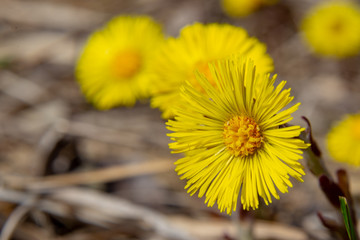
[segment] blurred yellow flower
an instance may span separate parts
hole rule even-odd
[[[111,20],[104,28],[93,33],[89,38],[78,61],[76,69],[76,76],[82,90],[88,101],[92,103],[96,108],[104,110],[119,106],[130,106],[134,105],[137,99],[144,98],[149,96],[149,86],[153,77],[151,64],[154,53],[164,40],[161,26],[149,17],[145,16],[120,16]]]
[[[271,72],[273,69],[273,61],[270,56],[266,53],[266,46],[255,38],[250,38],[244,29],[227,24],[206,24],[196,23],[181,30],[179,38],[172,38],[168,39],[154,61],[158,78],[154,81],[153,96],[151,103],[152,107],[160,108],[163,113],[163,118],[168,118],[173,117],[173,110],[175,106],[181,104],[179,87],[186,81],[189,81],[199,88],[200,86],[195,78],[194,71],[199,70],[208,76],[209,81],[213,82],[210,73],[208,66],[209,62],[228,57],[234,54],[240,54],[249,56],[256,62],[258,71],[263,72]]]
[[[337,161],[347,163],[356,166],[360,166],[360,114],[356,114],[352,115],[348,115],[340,122],[329,131],[327,138],[327,145],[330,155]]]
[[[258,10],[261,6],[265,5],[269,5],[273,4],[277,2],[277,0],[221,0],[221,4],[223,9],[226,14],[232,17],[245,17],[249,15]]]
[[[358,6],[349,2],[332,1],[321,4],[313,8],[302,21],[301,28],[303,32],[305,40],[315,53],[326,56],[341,58],[355,55],[359,53],[360,49],[360,11]]]
[[[209,65],[211,76],[214,80],[215,86],[208,81],[207,75],[198,72],[197,79],[206,93],[201,92],[189,82],[181,87],[182,95],[187,104],[187,108],[177,108],[175,120],[167,121],[168,129],[174,132],[167,135],[175,142],[168,144],[173,153],[186,153],[185,157],[176,161],[176,170],[182,179],[187,179],[186,189],[192,195],[198,191],[198,197],[206,196],[205,202],[209,206],[213,206],[216,202],[221,212],[226,210],[228,214],[236,210],[238,196],[241,191],[241,201],[244,209],[257,208],[259,204],[259,196],[263,198],[266,204],[271,203],[272,199],[271,195],[278,199],[277,189],[284,194],[291,187],[290,176],[302,182],[303,166],[297,161],[302,158],[300,149],[307,149],[307,144],[297,138],[304,129],[299,126],[282,126],[292,119],[291,114],[296,111],[300,103],[284,109],[293,99],[290,95],[290,89],[283,90],[286,81],[281,82],[274,88],[275,76],[271,78],[269,74],[258,74],[252,60],[236,57],[229,58]]]

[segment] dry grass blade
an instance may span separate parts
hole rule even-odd
[[[58,188],[63,187],[77,185],[82,185],[100,183],[108,182],[121,179],[143,175],[156,174],[171,171],[174,167],[172,162],[168,159],[159,160],[126,165],[127,166],[113,166],[102,169],[84,172],[56,175],[40,178],[27,178],[16,176],[8,176],[3,179],[8,186],[12,186],[34,192],[43,192],[54,191]]]
[[[23,203],[15,209],[7,220],[5,224],[2,228],[1,234],[0,236],[0,240],[9,240],[21,221],[23,221],[25,217],[28,213],[33,207],[33,206],[36,201],[36,197],[34,196],[29,195],[26,199],[24,199]]]

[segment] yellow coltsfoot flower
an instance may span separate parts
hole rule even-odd
[[[226,24],[206,24],[196,23],[182,29],[179,37],[168,39],[157,56],[154,60],[158,77],[154,82],[153,95],[151,102],[152,107],[159,108],[163,113],[163,118],[170,118],[174,116],[173,108],[182,104],[180,96],[180,86],[186,81],[190,81],[201,91],[201,87],[197,82],[194,72],[198,70],[208,76],[208,80],[214,83],[207,63],[228,57],[234,54],[239,54],[251,57],[256,63],[258,72],[271,72],[273,69],[273,61],[270,56],[266,53],[266,46],[255,38],[249,37],[246,31],[242,28]]]
[[[354,3],[343,1],[331,1],[318,5],[311,10],[303,20],[301,27],[305,40],[314,52],[320,55],[339,58],[351,56],[358,54],[360,50],[360,8]]]
[[[331,129],[327,136],[327,145],[330,155],[337,161],[346,163],[352,165],[356,166],[360,166],[360,114],[355,114],[353,115],[347,115],[344,119]]]
[[[221,0],[221,3],[222,7],[226,14],[232,17],[245,17],[251,14],[256,11],[261,7],[265,5],[269,5],[273,4],[277,2],[277,0]]]
[[[225,211],[229,214],[236,209],[239,194],[241,191],[241,201],[244,209],[257,208],[259,204],[259,195],[267,204],[272,202],[272,197],[279,198],[277,190],[285,194],[292,185],[289,179],[291,176],[302,182],[303,166],[297,161],[302,158],[302,150],[309,146],[297,137],[304,129],[299,126],[283,126],[292,119],[291,114],[296,111],[300,103],[287,107],[293,98],[290,94],[290,89],[283,90],[286,81],[281,82],[274,88],[275,76],[271,78],[269,74],[259,74],[252,60],[233,56],[231,59],[217,61],[209,66],[210,76],[214,82],[208,80],[209,75],[198,72],[197,79],[204,92],[200,90],[189,82],[181,87],[182,96],[186,104],[186,108],[177,107],[175,120],[171,120],[167,122],[168,127],[173,133],[168,134],[174,142],[169,144],[174,153],[185,153],[185,157],[176,161],[176,170],[182,179],[188,179],[185,187],[192,196],[197,192],[199,197],[205,196],[205,203],[212,207],[216,202],[221,212]]]
[[[153,78],[152,67],[152,60],[154,53],[164,40],[161,26],[149,17],[145,16],[120,16],[111,20],[104,28],[93,33],[89,38],[78,61],[76,68],[76,76],[82,90],[88,101],[92,103],[96,108],[104,110],[119,106],[130,106],[134,105],[137,99],[145,98],[149,96],[149,86]]]

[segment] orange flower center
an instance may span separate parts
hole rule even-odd
[[[343,23],[341,20],[336,20],[331,24],[330,28],[331,30],[334,34],[338,34],[342,32],[344,28]]]
[[[205,75],[206,79],[214,86],[215,86],[215,81],[212,76],[211,73],[210,69],[208,65],[210,61],[209,62],[205,61],[200,61],[195,64],[194,69],[198,71],[202,74]],[[190,79],[193,86],[199,91],[203,93],[205,93],[205,91],[201,86],[196,78],[194,73],[192,73],[192,77]]]
[[[260,148],[262,143],[264,139],[260,132],[260,128],[255,121],[251,118],[244,116],[237,116],[224,123],[224,127],[223,136],[225,144],[227,148],[233,155],[238,156],[245,156],[254,154],[257,149]]]
[[[142,60],[140,55],[138,52],[131,50],[120,51],[117,55],[115,55],[112,65],[112,68],[114,73],[117,77],[125,79],[133,77],[139,70],[141,68]]]

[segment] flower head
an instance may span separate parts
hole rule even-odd
[[[268,5],[273,4],[278,1],[276,0],[221,0],[221,4],[223,9],[225,13],[232,17],[245,17],[251,14],[256,11],[263,5]]]
[[[312,9],[303,20],[301,27],[306,41],[315,53],[326,56],[342,58],[358,54],[360,50],[360,11],[358,6],[349,2],[344,2],[335,1],[321,4]]]
[[[155,51],[164,40],[161,26],[153,20],[146,16],[120,16],[111,20],[104,28],[93,33],[89,38],[77,63],[76,72],[77,79],[86,98],[96,107],[100,109],[109,109],[118,106],[132,106],[140,98],[144,98],[149,96],[149,86],[153,77],[151,63]]]
[[[154,96],[151,101],[152,107],[158,107],[163,113],[163,118],[169,118],[173,116],[173,108],[182,104],[180,100],[180,87],[186,80],[191,82],[201,91],[201,86],[197,82],[194,72],[197,70],[205,74],[210,82],[214,83],[208,65],[209,62],[225,58],[237,53],[251,57],[256,62],[258,71],[265,72],[269,72],[273,70],[273,62],[270,56],[266,52],[266,46],[258,41],[256,38],[250,38],[244,29],[227,24],[206,24],[196,23],[182,29],[179,37],[168,39],[154,61],[157,68],[155,70],[158,76],[154,84],[153,92]]]
[[[271,203],[272,199],[271,195],[278,199],[277,189],[284,194],[292,184],[289,179],[289,175],[302,182],[301,176],[305,174],[302,165],[297,161],[302,158],[301,149],[308,147],[303,141],[297,138],[304,129],[299,126],[282,126],[292,119],[291,114],[298,109],[299,103],[283,110],[293,99],[290,95],[290,89],[283,90],[286,81],[281,82],[274,88],[275,77],[270,78],[269,74],[258,74],[253,61],[233,57],[229,59],[218,61],[214,64],[209,64],[211,75],[215,82],[215,86],[210,83],[205,74],[198,73],[197,78],[207,94],[204,94],[189,83],[181,87],[182,95],[186,102],[188,108],[177,108],[175,120],[168,120],[168,128],[172,131],[169,135],[174,142],[169,145],[174,153],[185,153],[185,157],[176,161],[176,170],[182,179],[188,179],[185,187],[192,196],[197,192],[199,197],[206,196],[205,203],[212,207],[216,201],[221,212],[227,210],[228,214],[236,210],[238,196],[241,191],[241,201],[244,209],[257,208],[259,204],[259,196],[263,198],[266,204]]]
[[[337,161],[346,163],[357,166],[360,166],[360,114],[356,114],[352,115],[348,115],[340,122],[329,131],[327,138],[327,145],[331,156]]]

